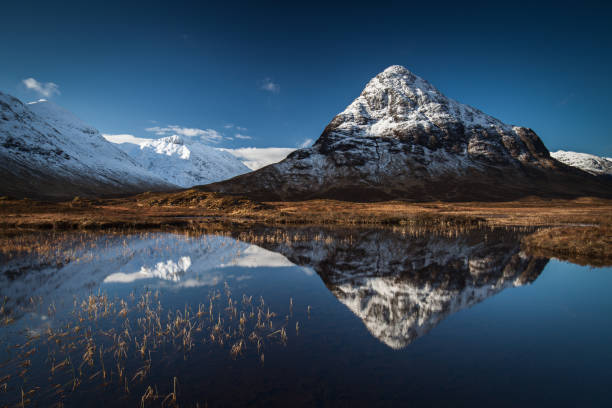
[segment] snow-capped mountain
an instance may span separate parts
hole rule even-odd
[[[18,197],[49,198],[66,198],[76,196],[93,196],[140,192],[151,190],[165,190],[176,187],[155,176],[137,164],[126,154],[103,138],[97,130],[85,124],[69,112],[49,101],[41,100],[26,105],[14,97],[0,92],[0,195],[9,195]]]
[[[428,235],[407,238],[388,230],[361,230],[343,231],[335,229],[324,231],[301,229],[285,231],[285,236],[295,239],[275,239],[274,231],[257,235],[250,234],[245,238],[253,237],[258,245],[281,254],[297,265],[313,268],[333,294],[363,322],[371,334],[390,347],[397,349],[404,347],[430,331],[448,316],[478,303],[506,289],[532,283],[540,274],[549,260],[529,256],[520,250],[520,237],[508,232],[473,232],[455,237]]]
[[[595,195],[612,195],[612,185],[569,167],[553,159],[540,139],[531,129],[508,125],[472,107],[460,103],[445,96],[431,84],[400,66],[391,66],[372,79],[358,98],[332,120],[312,147],[297,150],[281,162],[224,182],[212,184],[207,189],[226,193],[245,194],[261,199],[302,199],[322,197],[346,199],[377,200],[397,197],[418,200],[441,199],[510,199],[532,194],[552,196]]]
[[[612,177],[612,158],[599,157],[599,156],[583,153],[560,150],[556,152],[551,152],[551,156],[557,160],[567,165],[578,168],[594,175]]]
[[[190,187],[214,182],[226,179],[252,171],[237,158],[228,152],[205,145],[193,140],[175,135],[157,139],[141,139],[133,138],[132,142],[123,141],[111,135],[106,135],[107,140],[115,143],[134,160],[150,172],[170,183],[183,187]]]

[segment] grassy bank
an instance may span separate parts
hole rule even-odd
[[[301,225],[316,226],[398,227],[428,231],[460,231],[483,228],[513,227],[539,231],[523,240],[525,248],[548,257],[580,259],[583,263],[595,256],[600,264],[610,264],[612,220],[612,200],[585,198],[570,200],[550,200],[531,198],[510,202],[466,202],[462,203],[440,202],[417,203],[398,201],[371,203],[360,203],[329,200],[314,200],[298,202],[258,202],[242,197],[228,196],[191,189],[175,193],[150,193],[124,198],[89,200],[77,198],[66,202],[40,202],[29,200],[0,199],[0,231],[6,236],[17,234],[26,230],[96,230],[125,229],[135,230],[168,229],[189,229],[201,231],[213,229],[249,229],[258,225],[273,226]]]
[[[612,228],[609,226],[601,227],[572,227],[546,228],[524,237],[522,243],[524,248],[531,254],[544,257],[553,257],[582,265],[601,266],[608,266],[612,265]]]
[[[259,223],[270,225],[298,224],[319,225],[412,225],[441,226],[445,225],[554,227],[583,225],[598,226],[612,225],[612,200],[586,198],[574,200],[548,200],[533,198],[510,202],[473,202],[461,203],[441,202],[419,203],[392,201],[376,203],[360,203],[329,200],[315,200],[296,202],[274,202],[260,203],[243,197],[227,196],[192,189],[176,193],[147,193],[126,198],[90,200],[76,198],[71,201],[54,203],[23,200],[0,199],[0,228],[86,229],[126,227],[143,228],[170,226],[185,226],[196,223],[227,222],[244,224]]]

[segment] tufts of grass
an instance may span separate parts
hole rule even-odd
[[[523,249],[532,254],[543,257],[552,257],[582,265],[588,265],[597,267],[612,266],[612,227],[608,226],[595,227],[589,226],[585,227],[568,227],[546,228],[523,237],[522,242]]]

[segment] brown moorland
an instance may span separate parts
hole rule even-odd
[[[0,198],[0,229],[5,237],[31,230],[51,229],[55,230],[144,229],[195,229],[250,228],[257,225],[280,226],[285,225],[362,226],[392,227],[397,226],[416,227],[434,230],[478,228],[517,227],[535,231],[523,240],[525,249],[544,256],[575,260],[580,263],[600,266],[612,264],[612,200],[596,198],[582,198],[569,200],[532,197],[510,202],[434,202],[420,203],[396,201],[362,203],[320,199],[296,202],[258,202],[247,198],[189,189],[171,193],[148,193],[122,198],[92,199],[75,198],[65,202],[49,202]]]

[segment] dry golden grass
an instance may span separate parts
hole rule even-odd
[[[193,355],[204,352],[228,353],[231,359],[242,358],[246,361],[263,361],[263,349],[273,352],[277,345],[288,346],[287,328],[291,321],[276,317],[261,296],[258,303],[252,301],[253,297],[242,294],[242,301],[232,297],[232,290],[226,282],[223,291],[216,289],[210,291],[206,300],[210,307],[210,313],[193,313],[196,304],[186,304],[183,309],[165,309],[162,305],[159,292],[145,289],[142,293],[125,298],[110,298],[105,292],[74,299],[74,308],[60,317],[48,315],[55,323],[40,331],[18,331],[4,347],[15,350],[1,366],[0,391],[7,391],[7,401],[13,400],[11,406],[22,406],[25,396],[36,406],[49,406],[53,403],[61,403],[77,392],[86,393],[95,392],[102,386],[107,398],[127,398],[135,391],[132,400],[143,406],[148,402],[161,401],[161,406],[178,406],[177,377],[173,377],[173,381],[167,394],[160,394],[157,387],[149,384],[153,366],[160,370],[170,366],[168,373],[173,373],[171,361],[188,361]],[[16,306],[18,316],[27,312],[44,313],[41,300],[30,304]],[[38,385],[33,388],[38,394],[20,388],[27,373],[29,383],[36,380]],[[204,311],[204,305],[198,305],[197,309]]]
[[[545,257],[554,257],[582,265],[601,266],[608,266],[612,265],[612,229],[609,225],[602,227],[570,227],[548,228],[540,230],[530,235],[524,237],[522,243],[526,250],[535,255]]]
[[[154,228],[181,227],[218,222],[233,224],[249,224],[260,223],[270,225],[297,224],[322,225],[416,225],[435,226],[451,225],[527,226],[534,227],[557,226],[569,226],[578,224],[601,225],[612,225],[612,200],[589,198],[570,200],[549,200],[533,198],[510,202],[469,202],[463,203],[443,202],[413,203],[398,201],[374,203],[360,203],[331,200],[314,200],[295,202],[280,202],[260,203],[242,197],[228,196],[191,189],[175,193],[148,193],[120,199],[86,200],[76,198],[72,201],[56,203],[37,202],[29,200],[0,200],[0,228],[6,230],[10,228],[64,229]]]
[[[159,207],[166,208],[181,207],[191,209],[200,209],[216,211],[221,211],[230,213],[236,211],[256,211],[271,208],[263,204],[244,197],[222,195],[218,193],[203,192],[195,189],[190,189],[174,193],[145,193],[134,197],[137,207]]]
[[[294,202],[274,202],[260,203],[243,197],[229,196],[191,189],[172,193],[147,193],[125,198],[86,200],[78,198],[65,202],[53,203],[28,200],[0,200],[0,233],[9,239],[20,235],[23,230],[34,229],[68,230],[72,229],[93,230],[131,229],[136,230],[163,229],[196,230],[249,229],[257,225],[278,226],[290,225],[402,227],[436,231],[502,227],[541,228],[563,227],[564,242],[560,237],[551,236],[547,245],[544,232],[525,241],[525,245],[549,251],[550,255],[559,257],[587,253],[586,247],[592,247],[591,255],[611,252],[609,239],[612,226],[612,200],[584,198],[570,200],[530,198],[509,202],[437,202],[417,203],[398,201],[371,203],[346,202],[334,200],[314,200]],[[570,245],[572,241],[582,240],[585,225],[593,228],[586,245],[579,251]]]

